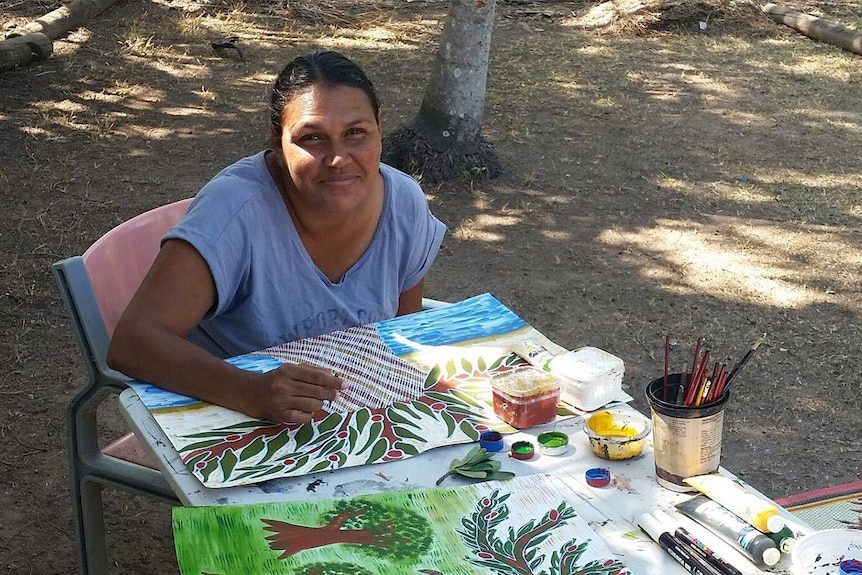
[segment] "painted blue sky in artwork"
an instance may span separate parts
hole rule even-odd
[[[181,406],[199,402],[197,399],[171,392],[150,384],[136,381],[130,384],[134,389],[146,407],[151,410],[161,408]],[[232,358],[226,361],[246,370],[262,373],[270,371],[280,366],[282,362],[272,357],[262,356],[243,355]]]
[[[421,345],[450,345],[481,338],[508,333],[526,327],[527,323],[490,294],[485,293],[448,306],[424,311],[379,322],[376,325],[378,332],[385,343],[399,357],[415,351],[402,338]]]
[[[379,322],[375,325],[381,338],[396,355],[403,356],[415,351],[415,346],[434,346],[451,345],[496,335],[509,333],[528,326],[525,321],[491,295],[486,293],[440,308],[427,310]],[[132,386],[148,409],[154,409],[187,405],[197,402],[197,399],[174,393],[143,382],[134,382]],[[237,367],[251,371],[263,373],[279,367],[283,363],[274,357],[252,355],[243,355],[226,360]]]

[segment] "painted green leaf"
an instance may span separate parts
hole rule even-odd
[[[472,396],[460,390],[456,389],[450,390],[451,395],[462,403],[470,405],[481,408],[486,407],[486,405]]]
[[[460,424],[461,431],[471,439],[475,441],[478,441],[480,435],[468,420],[463,420]]]
[[[259,436],[253,440],[250,444],[241,450],[239,454],[239,461],[244,461],[252,457],[260,452],[265,446],[265,442],[263,437]]]
[[[367,462],[371,463],[378,460],[387,452],[388,448],[388,441],[384,438],[380,438],[374,445],[370,452],[368,457]]]
[[[294,436],[294,441],[297,449],[305,445],[314,437],[315,433],[314,426],[310,423],[306,423],[299,427]]]
[[[410,439],[424,443],[428,441],[426,439],[414,433],[410,430],[404,427],[398,426],[394,426],[393,431],[399,438],[404,439]]]
[[[446,364],[446,378],[450,378],[455,374],[456,370],[455,364],[453,359],[450,359]]]
[[[504,549],[504,554],[511,556],[514,549],[514,542],[510,540],[505,542]],[[528,559],[529,561],[529,557],[525,557]]]
[[[217,459],[213,459],[207,462],[207,463],[199,472],[203,481],[207,481],[211,473],[219,467],[219,463]]]
[[[279,472],[283,470],[283,466],[275,464],[269,469],[258,473],[252,476],[256,478],[260,478],[268,476]]]
[[[353,413],[353,421],[355,422],[355,426],[358,432],[362,431],[369,420],[371,416],[370,410],[367,408],[363,408]]]
[[[316,425],[318,432],[322,433],[333,429],[344,421],[344,417],[342,413],[336,412],[337,413],[332,413]]]
[[[426,377],[424,384],[424,388],[427,390],[436,385],[440,378],[441,370],[439,366],[435,365],[431,370]]]
[[[359,436],[359,431],[353,427],[348,428],[348,436],[347,440],[350,446],[350,450],[352,453],[355,449]]]
[[[182,437],[187,438],[210,438],[221,439],[229,435],[234,435],[235,433],[230,430],[212,430],[210,431],[202,432],[185,435]]]
[[[445,393],[430,391],[425,394],[430,398],[439,401],[447,403],[447,404],[452,403],[453,399],[450,393]]]
[[[454,432],[456,426],[456,422],[454,418],[448,413],[445,410],[440,412],[440,418],[443,420],[447,427],[447,437],[451,437]]]
[[[487,366],[485,361],[483,357],[479,357],[477,361],[477,367],[478,371],[483,372],[483,373],[487,371]]]
[[[403,452],[412,456],[419,455],[420,451],[410,444],[405,442],[400,442],[396,441],[393,446],[395,449],[399,449]]]
[[[211,455],[210,451],[199,454],[192,458],[187,461],[184,461],[184,463],[189,470],[194,470],[196,464]]]
[[[220,460],[223,475],[225,479],[229,478],[238,460],[236,454],[232,449],[227,449],[223,454]]]
[[[476,411],[474,411],[465,407],[457,405],[450,405],[445,409],[450,413],[463,415],[470,416],[477,415]]]
[[[182,453],[194,451],[200,449],[204,449],[216,445],[224,443],[223,438],[225,436],[220,436],[216,439],[214,439],[191,444],[182,448],[180,451]]]
[[[288,429],[284,429],[276,435],[266,440],[266,452],[261,461],[268,461],[274,456],[276,452],[283,448],[291,438],[290,432]]]
[[[507,356],[502,356],[498,358],[488,367],[487,371],[490,372],[495,370],[499,368],[500,367]]]
[[[418,411],[432,418],[436,418],[436,414],[432,408],[424,403],[420,401],[416,400],[417,401],[413,401],[411,405]]]
[[[356,452],[356,456],[361,454],[368,449],[373,445],[375,445],[375,441],[379,438],[383,428],[383,424],[380,422],[374,422],[371,427],[368,440],[364,446]]]
[[[471,362],[466,359],[467,358],[462,358],[461,361],[461,366],[464,372],[469,373],[467,374],[472,373],[473,370]]]
[[[309,473],[312,473],[325,470],[330,468],[332,463],[328,460],[318,462],[314,467],[312,467]]]
[[[416,421],[402,415],[398,411],[393,404],[387,411],[387,416],[392,422],[410,426],[416,429],[421,429],[420,425],[416,423]]]

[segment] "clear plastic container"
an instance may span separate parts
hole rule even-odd
[[[596,347],[584,347],[555,356],[548,364],[549,371],[561,379],[561,400],[586,411],[593,411],[618,398],[621,394],[624,371],[624,364],[621,359]]]
[[[523,366],[491,377],[491,382],[494,410],[496,415],[513,427],[523,429],[549,422],[555,418],[560,398],[560,380],[554,375],[531,366]]]

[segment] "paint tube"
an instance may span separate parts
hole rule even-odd
[[[532,365],[544,370],[548,370],[548,363],[555,357],[546,347],[531,340],[526,340],[512,345],[512,352],[520,357]]]
[[[716,473],[685,478],[684,482],[691,486],[745,520],[763,533],[778,533],[786,526],[778,508],[774,505],[752,493],[736,481],[720,474]]]
[[[790,528],[785,526],[780,532],[767,534],[769,538],[773,540],[773,541],[782,553],[791,553],[796,540],[794,533]]]
[[[676,508],[683,514],[709,529],[754,562],[772,566],[778,562],[781,554],[772,540],[747,522],[716,502],[703,495],[699,495],[692,499],[676,504]]]

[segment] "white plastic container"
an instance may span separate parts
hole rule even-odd
[[[561,379],[561,400],[587,411],[593,411],[616,399],[621,395],[624,370],[624,362],[619,358],[596,347],[584,347],[555,356],[548,365],[549,371]]]

